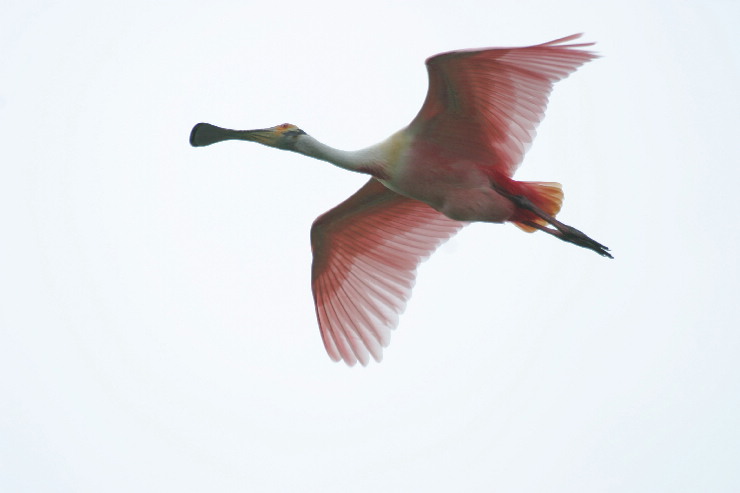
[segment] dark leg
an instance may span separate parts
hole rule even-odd
[[[610,258],[614,258],[609,252],[609,248],[595,241],[579,230],[570,226],[566,225],[543,211],[533,203],[526,196],[512,194],[508,192],[491,180],[492,188],[498,193],[514,202],[519,207],[530,211],[553,226],[555,229],[549,228],[533,221],[526,221],[524,223],[558,238],[563,241],[569,242],[584,248],[590,249],[601,255]]]

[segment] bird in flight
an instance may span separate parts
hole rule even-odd
[[[348,199],[316,219],[311,228],[312,266],[312,288],[317,318],[325,348],[332,360],[367,365],[371,357],[379,361],[411,293],[419,263],[469,222],[511,222],[526,232],[540,231],[610,258],[609,249],[580,231],[555,219],[564,198],[560,183],[516,181],[512,178],[535,134],[535,128],[542,120],[552,85],[597,56],[584,48],[594,43],[569,43],[581,36],[577,34],[545,43],[526,47],[461,50],[439,54],[426,60],[429,82],[425,103],[410,124],[380,143],[357,151],[338,150],[316,140],[294,124],[284,124],[259,130],[231,130],[200,122],[191,130],[190,145],[200,147],[227,140],[251,141],[326,161],[341,168],[370,175],[369,181]]]

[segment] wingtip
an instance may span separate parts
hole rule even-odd
[[[553,40],[542,44],[537,46],[555,46],[555,45],[566,48],[577,48],[593,46],[597,43],[593,42],[584,42],[569,44],[563,44],[575,40],[579,39],[585,34],[581,32]]]
[[[368,367],[370,363],[373,359],[377,363],[382,362],[383,358],[382,352],[378,354],[371,354],[372,360],[368,357],[368,354],[360,355],[356,354],[348,355],[344,355],[336,359],[330,355],[331,359],[335,362],[343,361],[348,367],[356,367],[358,362],[361,367]]]
[[[553,44],[559,44],[571,41],[582,37],[584,33],[580,32],[581,33],[577,33],[560,38],[554,40],[543,44]]]

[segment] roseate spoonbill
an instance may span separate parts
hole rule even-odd
[[[370,356],[379,361],[411,293],[418,264],[470,221],[512,222],[526,232],[541,231],[611,258],[608,248],[554,218],[561,208],[563,193],[559,183],[514,181],[512,177],[533,137],[542,118],[553,84],[597,56],[583,48],[594,43],[565,44],[579,38],[579,34],[528,47],[462,50],[439,54],[426,60],[429,79],[428,93],[421,109],[410,124],[381,143],[352,153],[327,146],[290,123],[259,130],[229,130],[205,123],[196,124],[190,135],[190,144],[199,147],[226,140],[245,140],[299,153],[328,162],[345,169],[370,175],[369,181],[351,197],[316,219],[311,228],[312,263],[312,287],[317,317],[325,349],[333,360],[343,359],[348,365],[367,364]]]

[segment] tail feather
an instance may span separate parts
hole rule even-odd
[[[556,182],[518,182],[518,185],[525,196],[545,213],[553,217],[560,211],[564,196],[561,184]],[[547,222],[529,211],[519,209],[512,219],[513,223],[525,232],[533,232],[538,229],[522,222],[527,221],[532,222],[546,226]]]

